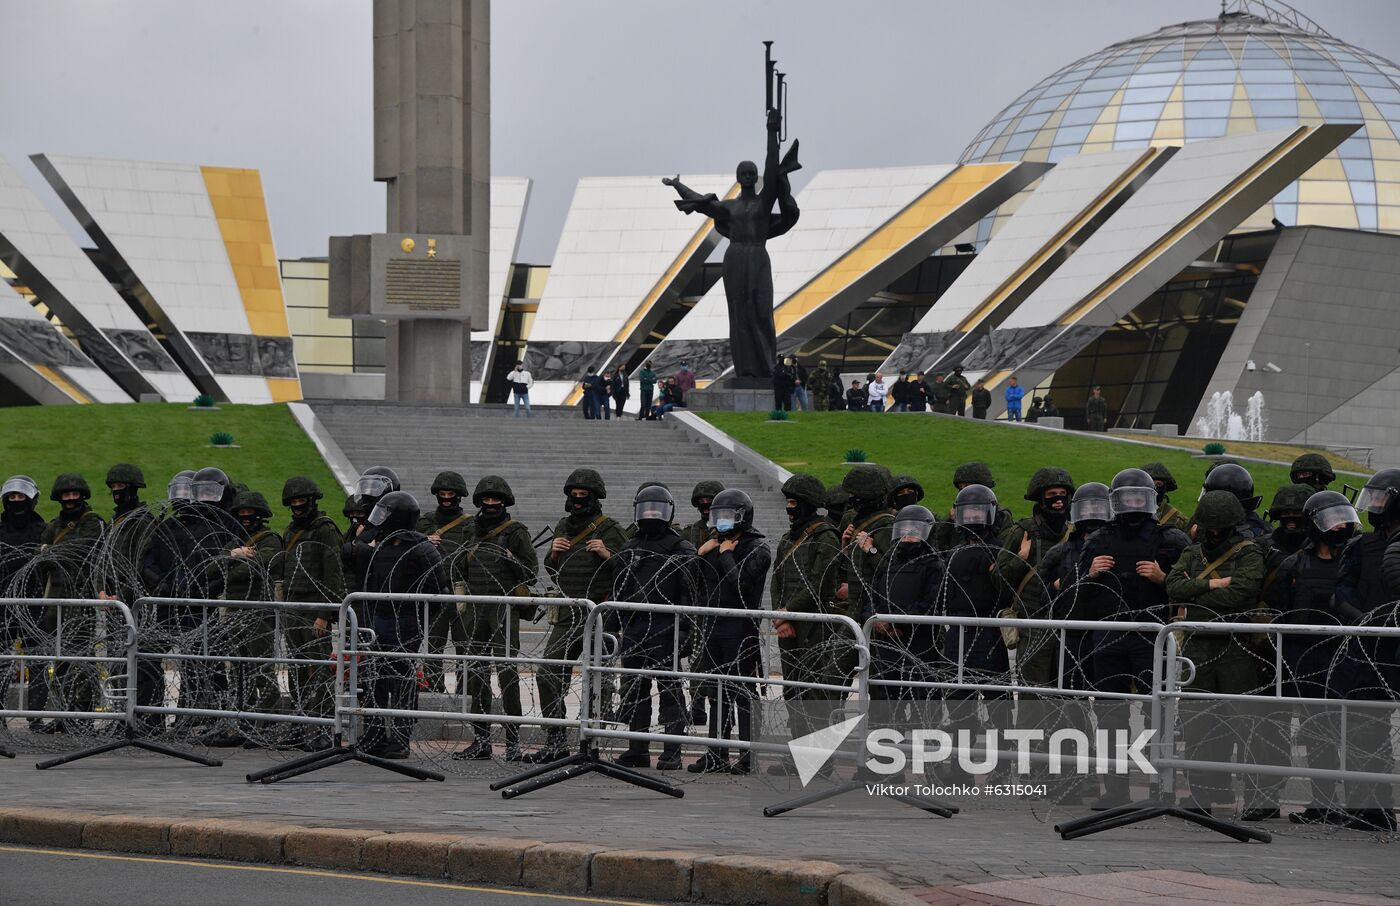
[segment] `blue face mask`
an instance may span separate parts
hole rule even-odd
[[[731,519],[717,519],[715,525],[716,530],[721,534],[726,534],[734,530],[736,523]]]

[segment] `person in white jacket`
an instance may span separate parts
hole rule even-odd
[[[529,371],[524,368],[523,362],[517,362],[514,369],[508,376],[513,396],[513,416],[519,419],[523,402],[525,417],[532,418],[529,396],[529,390],[533,383],[533,379]]]
[[[867,384],[868,404],[870,411],[877,412],[885,412],[885,397],[888,389],[882,374],[876,373],[871,381]]]

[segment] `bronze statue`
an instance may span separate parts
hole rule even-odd
[[[775,73],[771,57],[766,60],[768,73],[767,94],[767,144],[762,191],[757,191],[758,170],[754,161],[742,161],[735,172],[740,191],[738,198],[721,200],[712,193],[703,196],[681,183],[679,176],[661,180],[681,196],[674,204],[685,213],[699,212],[714,219],[716,230],[730,241],[723,258],[722,275],[729,317],[730,347],[736,386],[766,386],[771,380],[777,353],[773,315],[774,305],[772,272],[765,241],[790,231],[801,214],[792,196],[787,174],[801,167],[797,160],[798,141],[794,141],[780,161],[779,152],[784,125],[783,104],[787,92],[783,73]],[[773,100],[776,83],[777,103]]]

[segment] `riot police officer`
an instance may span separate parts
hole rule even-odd
[[[1068,539],[1071,497],[1075,490],[1074,480],[1065,469],[1045,467],[1034,472],[1023,498],[1033,503],[1032,515],[1013,524],[1001,537],[997,565],[1002,581],[1014,591],[1013,603],[1019,616],[1031,618],[1046,618],[1050,596],[1036,575],[1036,570],[1050,548]],[[1023,630],[1019,633],[1018,672],[1028,685],[1053,685],[1057,650],[1057,635],[1054,631]]]
[[[748,494],[735,488],[719,492],[713,499],[709,516],[715,536],[706,540],[697,551],[701,560],[709,607],[760,611],[772,558],[763,535],[753,527],[754,505]],[[698,622],[705,670],[720,676],[759,678],[761,670],[761,638],[758,620],[739,617],[705,616]],[[738,739],[752,742],[753,704],[756,684],[718,679],[707,684],[710,702],[710,737],[718,739],[729,739],[737,712]],[[724,772],[747,775],[751,769],[751,756],[746,749],[731,765],[726,748],[708,749],[703,758],[690,768],[695,772]]]
[[[440,595],[449,593],[450,585],[439,551],[426,536],[415,530],[420,514],[416,499],[404,491],[389,491],[381,496],[367,519],[374,530],[373,542],[355,541],[356,560],[364,562],[365,593]],[[375,634],[374,650],[382,654],[369,660],[368,692],[376,708],[413,711],[418,709],[418,686],[415,674],[415,660],[424,638],[420,603],[412,601],[370,601],[364,608]],[[366,718],[362,748],[371,755],[393,759],[408,758],[414,718],[401,717]]]
[[[611,598],[620,601],[687,606],[698,600],[696,550],[671,526],[675,513],[674,499],[666,488],[654,484],[640,489],[634,499],[634,515],[637,532],[618,553]],[[683,635],[688,622],[664,613],[622,611],[622,668],[634,670],[674,670],[672,650],[685,650]],[[632,732],[648,732],[652,725],[651,697],[653,682],[659,695],[660,721],[665,733],[678,735],[684,731],[685,710],[680,680],[667,677],[651,678],[641,674],[626,674],[623,683],[621,715]],[[643,740],[630,740],[626,753],[617,759],[620,766],[650,767],[650,744]],[[657,766],[660,770],[678,770],[681,766],[679,744],[664,743]]]
[[[462,501],[468,494],[465,478],[455,471],[448,470],[438,473],[429,488],[437,505],[432,512],[424,513],[419,519],[416,529],[438,548],[454,590],[466,589],[462,563],[473,517],[462,508]],[[467,639],[453,636],[452,631],[459,623],[451,618],[455,615],[455,607],[437,605],[430,608],[429,654],[444,655],[450,639],[459,655],[465,650]],[[446,662],[430,659],[424,665],[430,691],[445,692],[445,675],[448,671]],[[450,671],[459,676],[458,688],[461,688],[460,673],[454,664]]]
[[[29,598],[38,597],[42,589],[37,570],[33,567],[47,523],[36,510],[40,490],[33,479],[25,475],[15,475],[6,480],[0,490],[0,579],[0,593],[8,597]],[[28,654],[41,644],[45,615],[43,607],[0,606],[0,645],[5,650],[21,648]],[[30,708],[42,707],[46,688],[43,669],[37,664],[28,661],[17,667],[21,679],[28,674]],[[0,701],[4,699],[11,678],[16,671],[10,665],[0,672]],[[40,724],[38,720],[30,719],[31,728]]]
[[[1106,620],[1167,622],[1169,604],[1165,586],[1166,575],[1190,541],[1182,530],[1156,523],[1156,489],[1151,475],[1140,469],[1124,469],[1115,476],[1110,486],[1110,523],[1087,539],[1079,561],[1075,591],[1089,610]],[[1114,693],[1150,694],[1153,659],[1153,635],[1134,631],[1105,631],[1094,654],[1092,667],[1097,690]],[[1125,774],[1104,775],[1105,794],[1093,803],[1095,808],[1108,808],[1129,802],[1129,780]],[[1127,705],[1110,702],[1102,706],[1101,728],[1128,729]]]
[[[1209,471],[1205,479],[1201,496],[1215,490],[1224,490],[1235,496],[1244,509],[1244,520],[1241,524],[1240,534],[1250,540],[1266,541],[1272,530],[1256,512],[1263,498],[1256,495],[1252,476],[1244,467],[1234,463],[1221,463]]]
[[[881,562],[872,582],[872,590],[860,615],[862,625],[878,613],[931,617],[937,611],[944,577],[944,562],[929,542],[935,522],[932,512],[920,505],[914,504],[903,508],[895,515],[891,530],[893,542],[890,552]],[[940,660],[935,629],[932,625],[881,621],[873,624],[871,641],[872,677],[894,685],[875,685],[870,692],[873,698],[900,701],[927,702],[937,697],[931,689],[909,686],[909,682],[930,682],[939,678],[935,672]]]

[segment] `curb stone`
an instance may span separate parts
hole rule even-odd
[[[184,819],[31,808],[0,808],[0,842],[32,846],[194,856],[239,861],[379,871],[440,880],[522,886],[533,889],[674,901],[701,900],[714,903],[783,906],[912,906],[920,901],[873,875],[852,872],[832,862],[770,859],[748,855],[712,855],[675,851],[613,850],[593,844],[430,833],[388,833],[365,829],[317,828],[268,822],[221,819]]]

